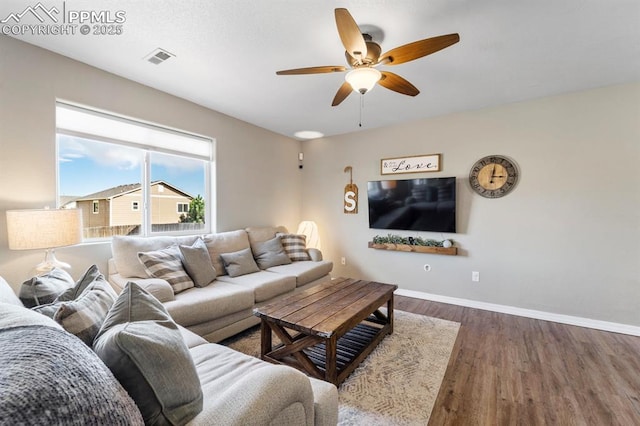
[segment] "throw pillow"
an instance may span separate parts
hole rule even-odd
[[[252,247],[253,254],[255,258],[256,262],[260,269],[266,269],[272,267],[291,263],[291,260],[285,251],[280,237],[275,237],[271,239],[263,242],[255,242]]]
[[[152,277],[165,279],[171,286],[175,294],[195,286],[193,282],[183,267],[181,255],[178,245],[174,244],[164,249],[146,252],[139,252],[138,257],[140,261],[144,266],[148,274]]]
[[[286,253],[293,262],[298,261],[306,261],[310,260],[310,257],[306,250],[306,235],[288,234],[283,234],[279,233],[278,236],[280,236],[282,244]]]
[[[36,307],[32,309],[53,319],[58,323],[68,332],[77,336],[87,345],[91,346],[105,319],[109,310],[118,296],[95,265],[92,265],[74,287],[61,294],[53,303]]]
[[[254,259],[250,247],[236,252],[220,254],[227,272],[230,277],[235,277],[255,272],[259,272],[260,270]]]
[[[145,424],[185,424],[199,413],[203,406],[203,396],[200,383],[193,360],[178,328],[160,302],[135,283],[129,282],[115,302],[94,343],[94,350],[109,368],[135,401],[143,416]]]
[[[229,253],[241,250],[250,247],[248,236],[246,231],[242,230],[237,230],[235,231],[221,232],[213,234],[208,234],[203,236],[203,240],[207,246],[213,265],[216,270],[218,275],[225,275],[225,271],[223,262],[220,256],[221,253]]]
[[[93,351],[73,336],[59,328],[52,320],[27,309],[11,305],[1,305],[0,310],[0,386],[0,424],[7,425],[143,425],[143,419],[135,403],[111,372]]]
[[[198,238],[192,246],[180,245],[179,249],[184,260],[183,264],[186,271],[193,281],[196,287],[205,287],[215,280],[217,272],[213,266],[207,247],[202,239]]]
[[[32,307],[53,302],[57,296],[69,288],[73,287],[75,283],[72,277],[65,271],[59,268],[55,268],[50,271],[25,281],[22,285],[19,292],[19,297],[25,307],[32,308]]]

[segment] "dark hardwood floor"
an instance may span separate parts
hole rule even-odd
[[[429,423],[430,426],[454,425],[640,425],[640,337],[631,336],[439,303],[397,296],[394,303],[397,309],[462,323]]]

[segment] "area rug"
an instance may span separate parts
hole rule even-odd
[[[426,425],[443,379],[456,338],[460,324],[448,321],[401,311],[394,310],[394,333],[386,337],[352,374],[339,386],[339,425],[381,425]],[[260,344],[260,332],[257,326],[221,343],[236,350],[259,358]]]

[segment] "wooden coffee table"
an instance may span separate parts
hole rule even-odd
[[[272,363],[289,365],[299,369],[313,377],[339,385],[366,357],[386,335],[393,332],[393,292],[397,289],[396,285],[345,278],[336,278],[254,310],[254,314],[261,318],[261,358]],[[272,332],[283,342],[273,348],[272,341]],[[378,309],[386,304],[387,310],[386,316]]]

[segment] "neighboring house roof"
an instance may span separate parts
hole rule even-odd
[[[73,203],[74,202],[78,199],[82,197],[78,196],[66,196],[62,195],[64,196],[60,196],[60,204],[61,208],[63,208],[69,204]]]
[[[131,184],[121,185],[104,190],[77,198],[71,201],[82,201],[106,199],[112,199],[138,190],[142,187],[140,183],[135,184]],[[190,199],[193,199],[194,197],[182,190],[161,180],[157,181],[153,181],[150,186],[161,184],[172,189]]]

